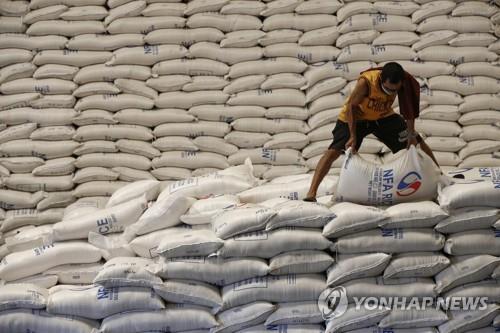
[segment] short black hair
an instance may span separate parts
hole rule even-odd
[[[404,71],[402,67],[399,63],[395,62],[388,62],[383,66],[381,76],[382,82],[384,82],[388,79],[390,83],[396,84],[402,81],[404,77]]]

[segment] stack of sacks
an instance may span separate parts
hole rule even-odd
[[[125,2],[109,1],[106,8],[106,1],[98,1],[91,7],[78,5],[67,9],[58,19],[67,20],[69,25],[82,24],[89,29],[82,32],[82,28],[69,35],[65,48],[68,54],[67,61],[76,61],[79,56],[85,55],[88,62],[75,64],[80,68],[72,80],[79,85],[73,94],[77,100],[75,108],[80,114],[72,120],[78,127],[74,138],[82,145],[75,151],[77,172],[73,178],[78,185],[75,191],[76,198],[99,196],[108,196],[127,182],[146,179],[156,179],[150,172],[152,165],[151,160],[161,154],[151,143],[154,137],[151,124],[169,116],[159,113],[155,117],[147,112],[153,108],[157,93],[145,86],[144,81],[151,77],[151,66],[162,60],[186,55],[186,48],[153,48],[146,45],[141,31],[130,31],[117,36],[111,31],[113,22],[119,26],[120,22],[128,17],[137,17],[146,6],[144,1]],[[30,27],[34,34],[40,27],[35,24]],[[137,24],[130,22],[130,30],[137,29]],[[90,26],[94,27],[97,31],[90,31]],[[49,21],[54,24],[61,22]],[[38,23],[50,23],[43,21]]]
[[[30,220],[35,224],[42,224],[46,220],[59,219],[60,212],[53,209],[64,207],[74,201],[72,174],[75,168],[74,164],[73,151],[80,144],[72,139],[76,130],[72,122],[77,113],[73,108],[76,99],[71,95],[78,85],[72,81],[74,74],[78,71],[77,67],[68,68],[62,73],[58,65],[38,66],[33,62],[37,52],[54,48],[63,48],[67,39],[62,36],[45,36],[31,39],[26,33],[28,26],[35,18],[25,16],[29,10],[27,1],[7,1],[2,3],[0,10],[1,20],[2,58],[0,62],[0,149],[2,157],[0,161],[0,174],[2,178],[2,188],[0,192],[1,208],[13,211],[8,216],[10,226],[2,226],[2,233],[15,229],[12,219],[22,214],[21,219]],[[64,11],[59,8],[58,15]]]
[[[253,329],[265,330],[265,326],[303,324],[312,325],[305,332],[310,332],[313,328],[317,333],[324,321],[319,310],[317,303],[320,294],[326,287],[325,271],[334,260],[326,251],[331,244],[321,233],[321,229],[332,216],[331,210],[319,204],[291,201],[287,199],[272,199],[260,204],[247,204],[221,213],[212,218],[212,225],[216,233],[223,241],[223,245],[217,252],[218,260],[235,261],[259,260],[267,264],[268,269],[264,276],[255,276],[238,281],[224,281],[221,287],[222,303],[217,317],[221,323],[221,331],[239,322],[230,332],[247,327],[258,325]],[[260,216],[252,217],[252,226],[246,221],[255,210]],[[242,321],[244,315],[248,317]]]
[[[109,200],[104,197],[89,198],[76,202],[65,209],[50,209],[36,214],[29,209],[25,214],[8,211],[6,217],[1,226],[3,233],[2,238],[5,243],[2,247],[2,279],[8,282],[27,281],[38,281],[45,286],[54,286],[58,281],[58,277],[65,276],[61,279],[75,283],[90,283],[89,277],[102,267],[98,263],[103,254],[106,258],[119,254],[132,255],[133,251],[113,253],[104,252],[88,243],[90,231],[102,235],[121,232],[128,226],[136,222],[146,208],[148,200],[154,200],[158,195],[160,188],[160,182],[153,180],[146,180],[133,183],[115,192]],[[93,264],[75,267],[67,266],[69,264]],[[81,268],[83,274],[75,274]]]
[[[265,325],[289,327],[291,331],[321,332],[323,321],[317,303],[318,296],[326,287],[325,271],[334,260],[325,252],[332,244],[321,234],[321,229],[334,215],[323,205],[277,198],[260,203],[243,203],[237,195],[257,185],[249,159],[244,166],[231,167],[224,171],[173,183],[165,188],[137,222],[131,225],[118,237],[89,233],[89,241],[102,248],[108,261],[94,279],[94,283],[108,287],[125,286],[152,287],[157,295],[171,304],[166,310],[190,311],[199,318],[191,323],[205,329],[215,326],[211,332],[236,332],[246,328],[250,330],[266,330]],[[114,314],[102,320],[101,328],[102,332],[119,332],[135,321],[139,322],[143,331],[158,330],[159,320],[166,317],[150,310],[128,314]],[[118,254],[128,247],[141,258],[128,258]],[[116,192],[128,190],[129,185]]]
[[[146,180],[135,182],[116,191],[109,199],[99,197],[82,199],[65,209],[65,219],[57,224],[45,235],[22,232],[6,244],[15,250],[0,263],[0,277],[3,283],[0,328],[8,332],[36,330],[49,333],[67,328],[77,332],[139,333],[162,330],[167,321],[171,331],[228,332],[263,332],[276,329],[292,332],[323,332],[325,323],[328,332],[360,332],[384,330],[415,330],[427,332],[464,332],[493,325],[500,311],[498,296],[499,257],[497,235],[499,212],[498,177],[496,169],[489,169],[489,179],[459,183],[443,188],[440,194],[440,206],[431,201],[398,204],[385,209],[344,202],[329,208],[321,204],[298,201],[304,196],[303,183],[310,180],[310,175],[278,177],[269,184],[261,184],[255,176],[248,158],[244,165],[172,183],[160,191],[159,181]],[[489,296],[488,308],[465,313],[430,308],[424,311],[384,308],[355,310],[354,297],[398,297]],[[346,287],[348,302],[347,312],[337,319],[325,321],[318,305],[320,295],[326,287]],[[321,202],[332,200],[327,188],[319,192]],[[44,244],[33,249],[32,244]]]
[[[143,332],[163,329],[166,321],[172,331],[186,331],[211,328],[218,325],[209,308],[185,304],[181,301],[166,305],[163,299],[169,290],[155,292],[162,284],[162,280],[153,273],[154,265],[150,259],[132,258],[135,254],[130,248],[117,248],[100,249],[80,239],[98,243],[108,236],[112,240],[126,237],[124,231],[127,226],[134,225],[136,234],[143,234],[177,224],[179,215],[184,213],[194,200],[183,196],[178,197],[182,203],[170,206],[160,199],[143,214],[147,201],[155,200],[158,196],[160,184],[157,180],[143,180],[128,185],[115,192],[107,202],[101,198],[74,203],[66,212],[66,219],[54,225],[53,232],[54,243],[31,249],[27,242],[46,241],[27,237],[25,243],[17,242],[17,246],[29,247],[28,249],[7,255],[1,263],[0,270],[1,279],[6,283],[4,296],[11,303],[19,303],[16,310],[10,310],[8,302],[2,302],[0,326],[2,331],[27,331],[54,332],[70,331],[90,333],[93,328],[102,332]],[[212,175],[221,192],[229,189],[222,183],[235,187],[237,191],[251,187],[235,177],[220,175]],[[16,290],[23,287],[31,292],[30,296],[47,304],[36,308],[38,312],[23,310],[26,296]],[[37,286],[51,289],[40,295],[31,291]],[[73,317],[74,321],[66,324],[62,319]],[[100,261],[102,256],[108,261],[103,265]],[[36,321],[41,316],[48,317],[42,321]],[[210,294],[207,301],[213,301]],[[96,208],[105,204],[105,208]],[[18,317],[22,320],[11,320]]]
[[[171,190],[180,185],[173,185],[164,191],[155,205],[161,202],[173,202],[186,199],[185,195],[198,198],[188,209],[176,210],[177,220],[168,228],[137,237],[130,244],[136,253],[147,258],[156,256],[157,273],[166,281],[156,291],[169,302],[185,301],[210,308],[220,325],[211,332],[236,332],[247,328],[251,330],[265,330],[265,325],[287,325],[291,329],[304,329],[308,332],[320,332],[323,321],[317,305],[317,299],[326,286],[324,272],[333,260],[325,251],[331,243],[321,235],[320,229],[332,216],[329,209],[319,204],[281,199],[274,199],[259,203],[242,203],[236,195],[228,191],[203,199],[206,194],[200,183],[176,192]],[[141,219],[134,227],[137,235],[140,229],[152,230],[149,226],[156,222]],[[298,323],[306,325],[294,327]]]
[[[0,297],[2,305],[0,309],[0,326],[2,330],[6,332],[31,331],[35,329],[39,332],[65,332],[90,333],[99,328],[99,322],[88,318],[63,315],[47,311],[50,298],[50,292],[47,288],[27,283],[22,284],[13,284],[0,287]]]
[[[156,199],[158,195],[160,187],[160,182],[155,180],[142,180],[125,186],[116,191],[107,202],[105,208],[96,210],[94,212],[78,213],[81,216],[72,216],[56,223],[53,228],[55,241],[62,241],[76,239],[87,239],[90,231],[103,235],[111,233],[123,232],[127,226],[136,223],[143,213],[147,206],[147,202]]]
[[[500,285],[498,280],[500,271],[500,192],[498,168],[483,168],[476,175],[472,169],[466,174],[467,180],[458,180],[454,183],[441,189],[438,200],[442,208],[446,210],[450,216],[440,222],[435,226],[435,230],[447,236],[443,251],[450,259],[451,265],[435,276],[437,293],[446,297],[488,297],[488,308],[480,311],[452,311],[450,315],[450,321],[442,326],[444,331],[452,331],[485,327],[484,332],[494,331],[491,325],[498,327],[498,318],[500,299]],[[470,317],[475,318],[475,322],[466,323]]]
[[[323,228],[323,235],[334,240],[332,251],[336,252],[336,262],[328,271],[327,285],[332,288],[344,287],[347,302],[346,311],[342,316],[327,320],[327,332],[339,332],[360,329],[376,331],[380,329],[415,329],[433,332],[465,332],[477,328],[493,330],[494,318],[500,314],[498,272],[500,261],[499,233],[500,209],[499,173],[496,167],[462,171],[465,180],[447,185],[439,184],[439,205],[432,201],[401,203],[385,208],[371,207],[345,202],[334,205],[331,209],[336,216]],[[401,310],[401,301],[405,297],[403,304],[410,302],[410,297],[418,297],[422,303],[424,297],[435,298],[466,297],[487,297],[485,307],[458,311],[445,309],[437,307],[438,300],[424,310],[414,306]],[[379,303],[378,307],[356,309],[355,303],[364,297],[374,297],[381,302],[380,297],[397,297],[400,303]],[[343,198],[346,190],[339,186],[337,196]],[[404,168],[394,168],[399,172],[407,173]],[[354,160],[350,166],[355,170],[357,165]],[[361,202],[362,192],[356,196]]]
[[[462,161],[459,167],[468,167],[481,166],[490,167],[499,166],[498,156],[493,155],[500,150],[500,146],[498,140],[500,134],[498,118],[499,116],[498,107],[500,99],[498,94],[478,94],[464,97],[464,101],[459,107],[459,112],[463,115],[459,118],[459,122],[463,127],[463,131],[462,138],[468,143],[459,153],[459,157]]]
[[[117,204],[106,210],[114,210],[119,211],[120,206],[127,207],[120,210],[133,210],[131,203],[136,202],[138,207],[145,199],[142,194],[146,194],[146,199],[157,198],[144,213],[137,211],[138,215],[134,218],[128,214],[118,226],[111,225],[116,233],[112,235],[95,226],[86,229],[89,241],[103,250],[106,259],[133,254],[152,259],[158,255],[156,249],[164,238],[171,233],[191,230],[190,224],[200,224],[205,225],[210,222],[208,211],[228,206],[228,202],[224,199],[228,196],[231,203],[236,204],[235,195],[256,185],[258,180],[253,176],[252,167],[248,159],[246,164],[242,166],[232,167],[217,173],[213,173],[176,182],[169,185],[158,195],[157,181],[140,181],[126,186],[115,193],[106,206]],[[182,220],[186,224],[181,224],[181,218],[197,199],[207,198],[211,196],[222,196],[222,200],[206,207],[202,205],[196,210],[201,215],[192,219]],[[71,235],[67,231],[74,228],[74,223],[69,224],[63,221],[56,229],[61,232],[60,236]],[[104,224],[104,229],[109,230],[108,226]],[[116,213],[110,215],[117,217]],[[203,225],[198,229],[203,230]],[[154,197],[152,190],[156,193]]]
[[[158,6],[151,4],[141,13],[145,15],[148,8],[157,14],[170,15],[177,13],[187,18],[185,24],[190,29],[162,29],[149,32],[145,37],[146,43],[160,47],[183,44],[188,50],[188,58],[162,61],[152,67],[152,78],[145,83],[160,93],[154,104],[159,108],[179,109],[199,120],[194,124],[182,120],[177,124],[163,124],[154,129],[157,145],[165,149],[163,155],[153,161],[153,167],[163,169],[165,177],[179,179],[191,175],[196,176],[207,172],[241,164],[248,155],[255,164],[263,164],[258,171],[260,176],[270,169],[271,165],[277,167],[273,174],[302,173],[306,171],[299,151],[307,143],[305,135],[308,130],[302,109],[305,104],[305,95],[298,89],[305,83],[301,75],[308,65],[296,57],[293,45],[284,54],[281,49],[275,54],[266,51],[262,44],[266,33],[259,14],[266,15],[293,12],[294,5],[279,3],[268,11],[265,4],[258,2],[230,4],[227,0],[207,2],[193,1],[186,4]],[[283,43],[284,37],[267,40],[269,47]],[[268,108],[283,107],[270,110],[270,119],[265,119]],[[271,59],[262,60],[264,56]]]
[[[12,283],[18,280],[35,281],[49,285],[57,283],[57,277],[51,276],[44,277],[38,274],[51,267],[69,262],[94,262],[100,259],[99,251],[92,246],[87,259],[82,257],[80,251],[87,249],[89,244],[83,243],[63,245],[58,243],[55,250],[42,247],[33,252],[31,248],[52,243],[51,224],[61,220],[63,216],[64,207],[74,201],[72,173],[75,169],[73,151],[80,144],[73,140],[75,129],[72,122],[77,113],[72,107],[76,104],[72,93],[78,86],[71,80],[78,69],[77,67],[65,71],[64,75],[57,70],[58,66],[49,66],[37,67],[32,61],[37,52],[63,46],[67,39],[61,36],[46,36],[32,39],[25,34],[28,24],[24,16],[28,11],[28,3],[24,1],[6,2],[0,5],[2,43],[2,58],[0,62],[0,119],[1,127],[0,140],[2,189],[0,191],[0,205],[3,210],[0,225],[0,257],[4,258],[9,252],[15,252],[11,258],[10,277],[3,279]],[[66,251],[70,252],[70,257],[62,257],[55,260],[54,256]],[[40,256],[42,263],[34,266],[35,256]],[[30,268],[26,271],[16,265],[25,263]],[[32,238],[38,238],[41,242],[32,242]],[[47,250],[48,256],[43,255]]]
[[[276,158],[271,158],[272,167],[263,174],[263,178],[270,179],[280,176],[304,173],[311,169],[311,163],[306,162],[307,156],[303,151],[312,141],[308,133],[324,123],[306,121],[311,116],[306,108],[312,101],[342,88],[345,83],[340,79],[335,79],[314,88],[307,84],[308,80],[305,76],[305,70],[315,64],[335,59],[340,51],[332,45],[338,34],[336,26],[338,22],[334,14],[341,5],[338,1],[320,2],[286,1],[273,1],[267,3],[260,14],[263,19],[262,31],[263,35],[258,42],[262,46],[263,56],[275,62],[267,65],[269,72],[264,72],[256,66],[248,69],[254,74],[264,74],[268,75],[260,85],[261,105],[267,107],[265,117],[268,124],[281,129],[269,131],[272,136],[267,138],[262,137],[264,148],[277,148]],[[278,161],[286,154],[291,156],[297,154],[297,161]],[[251,94],[251,92],[242,92],[233,97],[237,101],[246,94]],[[296,63],[292,66],[285,65],[285,61],[291,64]],[[259,125],[263,129],[268,126]]]
[[[197,303],[183,304],[168,299],[167,292],[162,292],[162,280],[151,272],[155,269],[151,259],[124,257],[116,257],[107,261],[93,280],[93,285],[77,287],[73,286],[56,286],[50,290],[47,312],[63,313],[97,319],[102,319],[99,332],[141,332],[158,331],[164,328],[167,322],[172,331],[183,331],[209,329],[217,325],[216,320],[207,307],[196,306]]]
[[[341,332],[370,327],[376,331],[377,327],[384,329],[416,328],[420,330],[433,332],[435,327],[449,320],[446,313],[435,308],[424,311],[411,310],[391,309],[391,305],[370,310],[363,308],[355,310],[353,297],[392,297],[405,298],[415,297],[419,298],[436,296],[434,276],[450,264],[448,258],[439,252],[445,244],[445,237],[432,229],[436,224],[448,216],[438,205],[430,201],[404,203],[392,206],[384,210],[380,208],[360,205],[346,202],[334,205],[331,209],[336,215],[323,229],[323,235],[334,240],[332,250],[336,252],[336,262],[328,271],[327,284],[331,287],[344,286],[349,302],[346,313],[339,317],[327,322],[327,332]]]

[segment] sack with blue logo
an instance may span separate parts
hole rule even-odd
[[[444,173],[449,177],[454,178],[453,181],[457,183],[457,179],[463,179],[467,181],[470,180],[493,180],[496,178],[500,178],[500,167],[469,167],[465,168],[455,168]]]
[[[437,186],[441,179],[440,171],[429,156],[414,146],[408,149],[402,150],[395,154],[393,160],[384,164],[378,164],[364,160],[359,154],[353,154],[349,148],[346,153],[346,157],[342,166],[335,192],[335,201],[340,202],[346,201],[368,205],[390,205],[405,202],[432,200],[437,197]]]

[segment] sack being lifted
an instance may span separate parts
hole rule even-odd
[[[353,154],[349,148],[346,152],[346,157],[342,166],[339,179],[336,187],[334,200],[338,202],[346,201],[368,205],[391,205],[404,202],[432,200],[436,198],[438,182],[440,178],[440,171],[429,156],[412,145],[409,149],[404,149],[395,154],[393,160],[382,165],[366,161],[358,154]]]

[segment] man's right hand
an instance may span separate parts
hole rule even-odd
[[[356,146],[356,137],[352,136],[351,136],[345,146],[346,150],[350,148],[353,154],[357,153]]]

